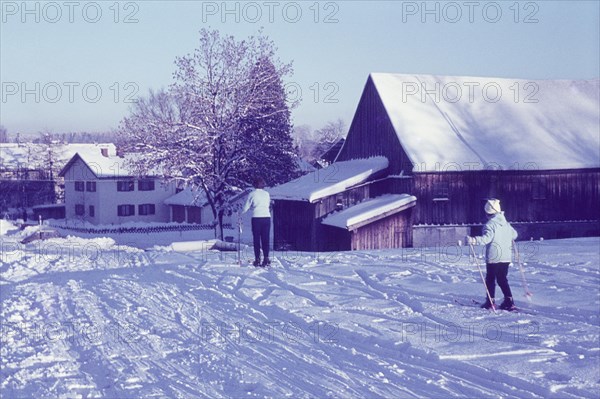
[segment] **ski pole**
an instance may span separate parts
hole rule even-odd
[[[486,283],[485,279],[475,253],[474,249],[473,244],[469,243],[470,249],[478,269],[483,283],[485,288],[488,299],[491,305],[491,307],[494,313],[496,313],[495,304],[492,298]]]
[[[533,295],[529,290],[527,282],[525,276],[524,269],[520,261],[520,258],[518,248],[514,240],[513,241],[513,248],[515,252],[515,258],[519,268],[521,276],[523,288],[524,288],[525,294],[528,300],[531,300],[532,295]]]
[[[241,267],[242,264],[241,257],[241,242],[242,224],[242,220],[241,215],[238,211],[237,215],[238,219],[238,245],[237,247],[238,263]]]

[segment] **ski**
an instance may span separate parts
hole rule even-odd
[[[470,307],[484,309],[480,307],[483,303],[472,298],[470,303],[466,303],[457,299],[454,299],[454,303],[455,303],[460,306]],[[534,315],[537,313],[536,312],[529,309],[525,309],[518,307],[515,306],[515,308],[511,310],[505,310],[501,309],[498,307],[496,307],[496,310],[499,311],[511,313],[521,313]],[[491,313],[491,309],[487,309],[490,311]]]
[[[279,261],[275,258],[270,258],[270,264],[265,266],[254,266],[252,260],[247,260],[248,265],[253,267],[257,269],[266,269],[277,268],[281,268],[283,267]]]
[[[480,308],[481,304],[482,303],[471,298],[471,302],[470,303],[466,303],[460,300],[456,299],[454,299],[454,303],[455,303],[458,305],[468,307],[475,307]],[[487,309],[490,310],[491,312],[491,309]]]
[[[528,310],[515,306],[511,309],[510,310],[506,309],[501,309],[498,305],[495,309],[500,310],[506,312],[528,313],[533,314],[534,314],[534,312],[530,310]],[[482,304],[481,302],[474,299],[471,299],[472,303],[476,306],[481,306]]]

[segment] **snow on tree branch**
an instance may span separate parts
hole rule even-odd
[[[296,156],[291,136],[290,107],[283,86],[282,79],[292,73],[291,63],[285,64],[276,59],[274,43],[261,33],[238,42],[233,36],[222,36],[218,31],[201,29],[198,46],[193,53],[175,59],[174,83],[167,89],[149,93],[148,98],[141,98],[132,108],[130,115],[122,120],[121,131],[126,151],[139,153],[134,167],[142,173],[160,168],[168,179],[176,181],[181,185],[203,190],[222,234],[221,218],[231,207],[230,198],[246,188],[255,176],[262,175],[270,185],[285,182],[297,176]]]

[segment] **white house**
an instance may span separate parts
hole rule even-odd
[[[83,154],[76,153],[65,166],[58,175],[65,179],[65,215],[67,220],[79,220],[91,223],[96,225],[119,224],[127,222],[168,222],[170,218],[169,208],[163,201],[176,193],[174,184],[165,184],[156,176],[150,176],[141,178],[129,170],[125,158],[100,154]]]

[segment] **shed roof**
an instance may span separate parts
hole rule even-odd
[[[164,200],[165,205],[175,205],[186,206],[201,207],[207,204],[207,200],[205,194],[199,190],[187,187],[178,193]]]
[[[363,202],[338,212],[332,214],[323,219],[322,223],[331,226],[351,230],[361,226],[375,221],[404,210],[415,205],[417,197],[407,194],[389,194],[367,200]]]
[[[174,205],[192,207],[203,207],[209,204],[207,197],[204,191],[198,187],[194,187],[186,186],[183,190],[164,200],[165,205]],[[240,204],[246,201],[247,196],[251,189],[244,190],[241,190],[235,194],[231,195],[229,199],[230,204]]]
[[[384,157],[372,157],[367,159],[360,159],[340,162],[336,162],[323,169],[317,170],[284,184],[272,188],[268,190],[273,199],[283,199],[314,202],[324,197],[337,194],[346,190],[350,187],[364,182],[370,177],[376,173],[385,169],[388,167],[388,160]]]
[[[372,73],[371,77],[401,144],[414,166],[414,171],[464,170],[503,169],[571,169],[600,167],[600,80],[537,80]]]

